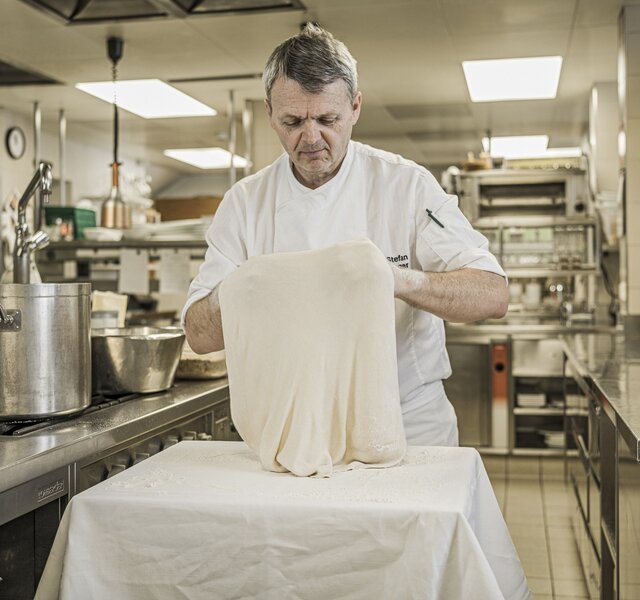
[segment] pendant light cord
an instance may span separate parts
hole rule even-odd
[[[117,65],[114,61],[112,68],[113,94],[114,116],[114,146],[113,151],[114,153],[113,158],[114,164],[118,165],[118,155],[119,133],[119,120],[117,100],[117,88],[116,84],[117,80]]]

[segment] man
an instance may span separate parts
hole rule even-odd
[[[408,443],[418,445],[458,445],[457,421],[441,382],[452,373],[446,351],[443,320],[466,322],[505,315],[509,297],[504,272],[488,249],[487,240],[472,228],[457,207],[457,198],[446,194],[427,170],[398,156],[351,141],[352,129],[361,113],[362,97],[357,88],[356,62],[345,46],[324,29],[308,24],[301,33],[283,42],[270,56],[263,74],[268,118],[286,152],[269,166],[237,183],[227,193],[206,236],[209,247],[205,260],[191,286],[183,315],[188,343],[199,354],[224,348],[217,285],[251,255],[318,249],[349,240],[368,238],[386,255],[395,280],[398,369],[404,425]]]

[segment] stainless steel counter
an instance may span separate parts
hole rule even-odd
[[[571,364],[581,377],[589,382],[594,391],[603,402],[604,409],[610,412],[610,417],[615,422],[628,445],[635,450],[636,460],[640,461],[640,340],[627,338],[622,334],[589,334],[562,335],[564,349]]]
[[[517,337],[524,337],[530,339],[540,339],[558,336],[569,336],[579,334],[613,334],[622,331],[606,325],[596,325],[589,323],[576,323],[567,325],[555,322],[516,323],[502,322],[495,323],[485,323],[463,324],[446,323],[446,333],[447,339],[460,339],[468,337],[490,336],[503,338],[508,336]]]
[[[211,381],[178,381],[174,387],[165,392],[147,395],[62,422],[42,430],[19,436],[0,436],[0,493],[35,478],[132,439],[147,431],[152,431],[162,424],[199,412],[220,401],[228,399],[228,381],[224,378]]]

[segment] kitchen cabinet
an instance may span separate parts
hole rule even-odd
[[[588,428],[586,437],[579,442],[580,464],[569,465],[571,482],[574,490],[575,517],[582,509],[584,524],[580,529],[578,519],[574,518],[574,529],[591,595],[606,600],[628,600],[640,598],[640,485],[640,413],[636,410],[640,394],[640,340],[620,335],[570,335],[563,338],[564,350],[573,370],[572,377],[588,401]],[[589,553],[584,550],[583,540],[591,538],[594,552]],[[586,509],[583,491],[586,485],[587,492]],[[595,559],[599,558],[599,569],[594,568]],[[599,596],[595,586],[599,577]]]
[[[508,339],[478,336],[478,337],[447,341],[447,348],[452,368],[452,374],[444,383],[445,391],[455,410],[458,421],[459,441],[461,445],[488,448],[506,451],[508,444],[510,397],[510,344]]]
[[[447,349],[452,367],[452,376],[444,382],[446,392],[457,413],[461,445],[471,445],[493,452],[517,455],[552,456],[577,455],[577,444],[572,431],[576,431],[585,439],[589,436],[588,425],[589,402],[586,396],[579,389],[571,374],[571,365],[566,366],[560,335],[567,331],[566,327],[559,326],[487,325],[483,324],[462,326],[446,324]]]
[[[567,461],[568,481],[573,494],[573,505],[571,521],[590,598],[595,599],[600,598],[601,565],[600,534],[601,525],[599,463],[599,434],[600,404],[590,389],[587,381],[572,370],[565,356],[565,390],[573,396],[581,399],[580,403],[585,413],[571,414],[568,419],[570,438],[577,454],[575,459]]]
[[[618,574],[618,596],[620,600],[635,600],[640,598],[640,463],[638,461],[638,448],[636,440],[628,440],[620,430],[617,438],[618,456],[617,467],[618,487]]]
[[[512,446],[514,454],[564,454],[568,448],[576,451],[576,439],[572,434],[572,428],[582,435],[586,432],[587,416],[587,402],[567,380],[565,373],[565,363],[561,342],[558,338],[536,339],[528,339],[520,337],[513,340],[513,385],[514,389],[512,425]]]

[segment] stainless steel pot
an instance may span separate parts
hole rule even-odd
[[[15,419],[34,419],[71,414],[87,407],[91,401],[90,341],[90,301],[91,285],[87,283],[77,284],[0,284],[0,382],[0,420]]]
[[[93,329],[91,333],[92,345],[92,365],[93,387],[95,392],[107,394],[118,394],[130,392],[147,393],[166,390],[173,384],[185,337],[184,332],[179,328],[128,327],[130,328],[119,328]]]

